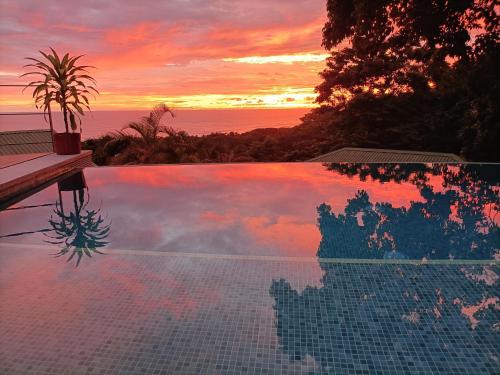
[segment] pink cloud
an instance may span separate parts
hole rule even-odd
[[[86,54],[85,63],[99,67],[95,74],[102,92],[108,92],[120,103],[130,103],[125,94],[172,96],[181,95],[235,93],[253,93],[298,87],[313,88],[318,82],[317,72],[322,71],[323,63],[315,62],[277,66],[256,67],[245,64],[222,62],[224,58],[305,53],[321,53],[321,30],[325,16],[324,3],[301,0],[286,2],[276,0],[238,1],[176,1],[158,2],[150,0],[138,2],[120,2],[113,0],[107,2],[89,3],[73,1],[62,2],[8,1],[3,4],[0,18],[1,48],[4,57],[0,63],[0,71],[21,73],[24,57],[37,55],[39,49],[46,50],[51,46],[63,53]],[[1,79],[14,83],[20,83],[16,76]],[[26,101],[25,107],[32,107],[30,98],[18,95]],[[15,97],[8,97],[9,102],[20,101]],[[72,13],[71,19],[65,16]]]
[[[261,217],[249,217],[244,220],[245,227],[255,238],[257,243],[262,246],[270,246],[278,247],[285,251],[284,255],[291,256],[306,256],[315,257],[321,237],[318,227],[313,223],[302,222],[299,218],[291,216],[279,216],[275,221],[271,221],[269,217],[259,216]]]

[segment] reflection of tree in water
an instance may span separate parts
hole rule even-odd
[[[270,292],[275,301],[276,330],[282,350],[295,360],[304,360],[310,355],[325,373],[354,373],[358,370],[370,373],[394,370],[400,373],[420,370],[425,373],[440,372],[451,369],[457,373],[494,373],[499,370],[500,311],[498,279],[499,267],[495,265],[423,264],[383,264],[329,263],[319,259],[323,272],[322,287],[306,286],[302,292],[293,289],[290,283],[284,279],[273,281]],[[407,208],[395,208],[388,203],[371,203],[367,193],[361,190],[348,203],[343,214],[335,215],[325,203],[318,208],[322,239],[317,254],[319,258],[379,258],[446,259],[450,256],[462,259],[491,259],[499,249],[498,227],[494,217],[499,205],[497,175],[490,166],[398,165],[344,165],[327,166],[332,170],[351,176],[383,182],[409,182],[417,186],[423,202],[414,202]],[[442,178],[443,190],[436,193],[429,182],[432,175]]]
[[[90,196],[87,188],[82,185],[76,188],[68,189],[72,191],[73,205],[73,210],[65,214],[62,198],[57,203],[49,222],[54,232],[50,234],[44,233],[49,239],[45,242],[61,246],[60,250],[55,256],[62,256],[69,253],[68,262],[77,256],[76,266],[78,266],[84,254],[91,258],[93,253],[103,254],[98,249],[107,245],[106,239],[110,230],[111,223],[105,223],[99,209],[95,210],[88,209],[88,205]],[[59,187],[61,190],[61,183]]]
[[[496,176],[493,171],[494,166],[401,165],[397,164],[384,166],[375,164],[332,164],[327,168],[349,176],[358,175],[362,181],[369,177],[373,180],[383,182],[394,181],[399,183],[407,181],[417,186],[421,196],[421,202],[411,202],[410,206],[397,208],[386,202],[372,203],[366,191],[359,191],[356,196],[349,200],[344,213],[335,215],[327,204],[323,204],[318,207],[318,222],[322,240],[317,255],[322,258],[376,258],[445,259],[449,258],[470,259],[491,259],[499,248],[499,229],[494,219],[500,205]],[[443,191],[435,191],[429,183],[430,176],[440,176],[443,180]]]

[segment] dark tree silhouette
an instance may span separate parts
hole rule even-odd
[[[458,153],[471,160],[499,161],[495,138],[500,139],[500,113],[497,99],[500,95],[499,65],[500,61],[500,22],[494,0],[441,1],[437,0],[327,0],[328,19],[323,30],[323,46],[332,53],[322,74],[323,81],[317,88],[319,102],[331,109],[329,124],[352,146],[366,147],[414,149]]]
[[[349,94],[359,94],[369,89],[381,93],[387,92],[424,91],[429,91],[429,81],[436,83],[442,81],[452,68],[446,61],[452,59],[457,64],[469,64],[497,49],[500,32],[500,28],[494,0],[473,0],[451,1],[425,0],[327,0],[327,11],[328,19],[323,29],[323,46],[332,53],[325,70],[322,74],[324,81],[318,88],[320,95],[318,102],[327,102]]]

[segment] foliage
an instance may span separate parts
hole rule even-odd
[[[82,65],[77,65],[77,61],[84,55],[76,56],[70,56],[67,52],[61,59],[54,49],[50,48],[52,53],[39,52],[47,62],[31,57],[25,58],[33,62],[24,66],[36,68],[36,71],[32,71],[21,75],[21,77],[35,75],[38,79],[27,84],[25,88],[34,86],[33,97],[37,108],[42,108],[45,115],[49,110],[51,102],[57,103],[60,107],[64,117],[65,129],[68,134],[70,125],[73,132],[77,129],[76,118],[81,123],[80,116],[84,116],[84,108],[90,110],[89,97],[98,94],[98,90],[93,86],[96,82],[88,73],[87,68],[92,68],[92,66]]]
[[[93,150],[93,161],[98,165],[109,165],[153,163],[193,163],[273,161],[293,161],[306,160],[344,145],[340,140],[325,132],[323,126],[311,123],[297,128],[267,129],[258,129],[244,133],[214,133],[202,136],[193,136],[181,131],[175,131],[168,136],[159,138],[153,146],[145,146],[140,137],[129,135],[125,137],[114,134],[109,134],[97,139],[91,139],[84,142],[84,148]]]
[[[320,94],[318,101],[335,103],[335,99],[342,99],[346,94],[357,95],[367,90],[380,93],[392,92],[397,94],[401,92],[427,90],[429,81],[439,83],[453,68],[448,62],[453,61],[456,66],[470,64],[498,49],[500,30],[494,0],[468,0],[452,1],[430,0],[327,0],[327,11],[328,19],[323,29],[323,46],[332,52],[322,76],[325,81],[317,88]]]
[[[161,133],[171,135],[175,133],[173,128],[161,125],[162,118],[167,113],[174,117],[173,112],[164,104],[160,104],[155,106],[148,116],[143,116],[139,122],[131,122],[124,127],[120,133],[121,135],[125,135],[125,131],[129,129],[139,134],[142,141],[146,146],[151,146],[157,142]]]
[[[351,143],[372,147],[388,148],[391,143],[401,144],[401,148],[417,150],[429,149],[460,154],[469,160],[498,161],[496,143],[500,136],[500,117],[497,99],[500,95],[498,68],[500,60],[499,40],[500,36],[500,24],[493,0],[471,0],[451,1],[429,0],[327,0],[328,19],[323,30],[323,45],[332,53],[322,74],[323,81],[317,88],[318,102],[323,103],[344,114],[341,122],[336,124]]]

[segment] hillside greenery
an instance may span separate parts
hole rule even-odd
[[[497,143],[500,139],[499,82],[500,51],[499,47],[500,24],[494,0],[465,0],[455,1],[425,0],[326,0],[327,21],[323,29],[323,45],[330,54],[324,71],[320,73],[322,81],[317,88],[319,107],[312,110],[293,128],[259,129],[244,133],[214,134],[195,136],[168,127],[168,131],[156,133],[152,142],[144,142],[144,135],[120,132],[85,142],[84,147],[94,150],[94,161],[98,164],[178,163],[213,162],[288,161],[302,161],[342,147],[368,147],[455,153],[470,161],[500,161]]]

